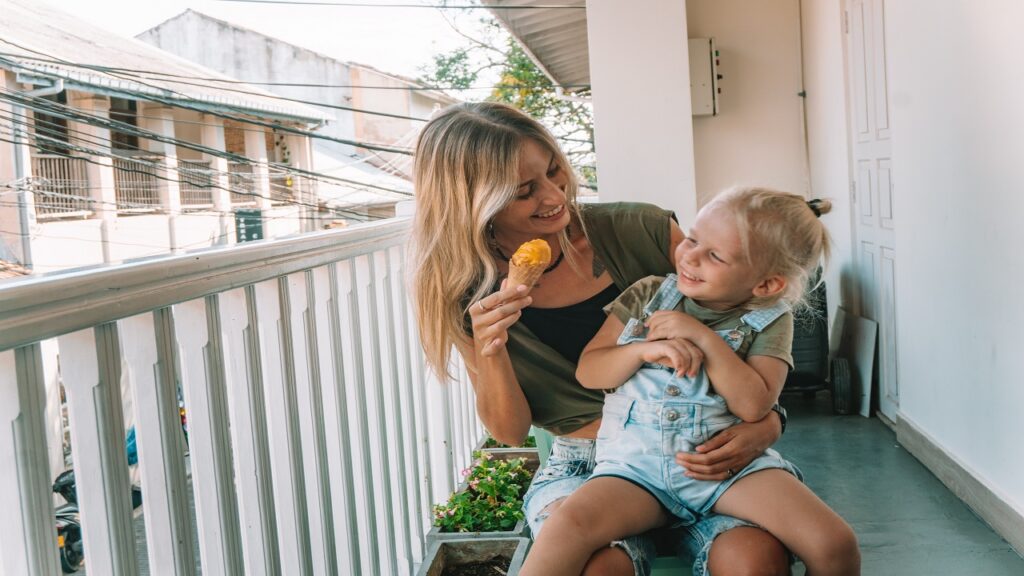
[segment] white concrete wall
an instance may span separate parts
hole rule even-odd
[[[283,82],[338,85],[347,86],[351,84],[348,67],[338,61],[267,36],[189,11],[139,35],[138,39],[237,79],[252,82]],[[346,106],[351,106],[352,91],[347,88],[290,87],[286,86],[260,86],[265,90],[272,91],[285,97]],[[353,133],[353,115],[349,111],[326,108],[319,108],[334,119],[317,132],[334,137],[350,139]],[[340,155],[352,155],[355,149],[347,145],[317,140],[316,145]],[[212,44],[218,46],[216,50],[209,49]]]
[[[764,185],[803,194],[808,188],[802,118],[800,33],[799,0],[686,0],[687,35],[691,38],[714,37],[720,56],[720,113],[715,116],[694,116],[693,123],[697,194],[701,206],[725,188],[735,185]]]
[[[33,232],[32,245],[34,264],[34,272],[41,273],[104,263],[103,238],[101,229],[102,221],[97,219],[53,221],[39,223]],[[166,237],[167,226],[165,225],[158,231]]]
[[[691,115],[688,50],[686,34],[687,20],[685,4],[676,0],[649,0],[641,10],[634,3],[587,0],[587,18],[597,164],[601,201],[641,200],[674,210],[684,226],[692,222],[698,208],[694,172],[693,125]]]
[[[1019,361],[1024,344],[1024,308],[1020,304],[1024,273],[1020,248],[1024,241],[1021,157],[1024,150],[1024,80],[1019,33],[1024,17],[1024,4],[1016,0],[991,0],[982,6],[970,0],[947,0],[939,7],[929,0],[907,0],[886,3],[887,31],[893,111],[893,157],[896,211],[900,219],[896,239],[901,261],[896,283],[899,328],[900,416],[914,423],[982,482],[1024,514],[1024,460],[1020,442],[1024,435],[1024,380]]]
[[[833,242],[832,260],[826,271],[827,294],[830,320],[834,318],[837,305],[851,306],[853,265],[851,212],[849,188],[850,177],[847,129],[846,95],[844,73],[845,64],[841,0],[802,0],[803,67],[804,83],[807,92],[806,105],[810,187],[808,196],[827,198],[832,202],[832,212],[823,218],[832,236]]]

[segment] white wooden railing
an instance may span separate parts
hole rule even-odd
[[[407,298],[405,246],[410,224],[401,220],[121,265],[0,284],[0,493],[0,573],[10,576],[59,574],[47,451],[46,390],[43,373],[50,339],[56,339],[61,377],[66,391],[88,574],[137,574],[121,392],[124,381],[132,392],[142,491],[149,574],[193,575],[198,554],[205,575],[317,574],[410,575],[422,557],[431,504],[445,498],[483,432],[473,413],[473,396],[465,381],[441,386],[425,371]],[[189,457],[183,455],[175,384],[181,385],[189,422]],[[195,515],[198,534],[192,534],[191,514]]]

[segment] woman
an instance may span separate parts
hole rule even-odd
[[[581,387],[574,377],[580,353],[605,320],[602,308],[637,279],[673,271],[672,252],[685,237],[668,212],[645,204],[576,205],[577,182],[565,156],[549,132],[535,120],[513,108],[492,102],[454,105],[437,114],[419,134],[414,172],[417,203],[413,232],[414,296],[423,347],[430,366],[444,378],[453,344],[466,363],[476,395],[478,415],[492,436],[506,444],[520,444],[532,423],[556,435],[550,458],[524,499],[526,516],[534,535],[559,503],[584,481],[593,468],[593,446],[602,411],[603,393]],[[760,529],[728,516],[715,516],[673,534],[695,559],[694,574],[789,573],[788,553],[776,539]],[[735,426],[716,436],[695,454],[680,454],[676,460],[695,478],[722,480],[743,467],[781,435],[781,416],[774,412],[760,422]],[[654,551],[649,536],[614,543],[593,556],[583,574],[647,575]],[[510,256],[522,242],[542,237],[552,246],[552,263],[528,295],[521,287],[500,285]]]

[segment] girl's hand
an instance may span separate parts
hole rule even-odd
[[[708,328],[691,316],[682,312],[667,310],[660,310],[653,313],[645,324],[649,330],[646,337],[648,341],[682,338],[692,341],[697,341],[701,335]]]
[[[725,480],[741,470],[760,455],[778,439],[781,434],[781,424],[776,413],[772,412],[759,422],[749,423],[741,422],[717,434],[707,442],[696,447],[696,453],[677,452],[676,462],[687,470],[686,475],[694,479],[718,481]]]
[[[503,349],[508,339],[507,329],[521,317],[521,310],[532,303],[532,297],[526,295],[528,290],[523,285],[510,287],[506,286],[507,280],[503,280],[501,290],[488,295],[471,305],[469,309],[475,348],[478,355],[485,357],[494,356]]]
[[[641,359],[645,362],[657,363],[673,369],[678,378],[684,374],[691,377],[695,377],[703,361],[704,356],[702,351],[689,340],[680,337],[649,342],[640,342],[633,344],[639,347],[641,354]]]

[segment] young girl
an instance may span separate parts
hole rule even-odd
[[[688,526],[710,513],[723,513],[753,522],[774,535],[803,561],[813,576],[859,574],[860,558],[855,535],[844,521],[800,482],[798,470],[771,449],[721,482],[694,480],[674,461],[676,452],[687,452],[740,420],[755,421],[767,414],[778,397],[791,364],[792,306],[800,304],[811,273],[828,253],[829,236],[817,217],[830,210],[830,203],[754,187],[723,193],[702,209],[689,236],[675,251],[676,275],[641,279],[605,308],[609,314],[601,329],[583,351],[576,376],[587,389],[615,389],[606,396],[597,447],[597,464],[592,477],[547,520],[523,568],[522,575],[579,575],[590,555],[610,542],[675,520]]]

